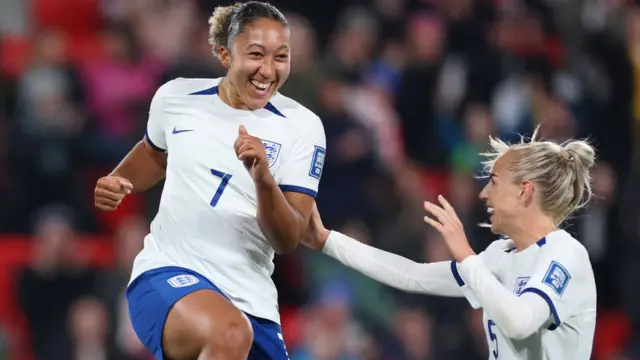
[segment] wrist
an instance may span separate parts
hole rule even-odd
[[[328,239],[330,234],[330,231],[324,228],[323,228],[319,230],[318,230],[316,234],[317,241],[317,245],[315,250],[319,251],[323,251],[323,250]]]
[[[274,178],[273,178],[268,170],[260,173],[263,173],[264,175],[254,178],[254,183],[256,187],[256,189],[261,190],[270,189],[274,187],[277,185]]]
[[[456,261],[457,263],[461,263],[465,260],[475,255],[474,251],[470,248],[468,248],[461,252],[460,253],[460,254],[456,256]]]

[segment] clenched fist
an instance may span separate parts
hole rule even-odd
[[[127,180],[118,176],[106,176],[98,179],[94,192],[94,201],[96,208],[97,208],[103,211],[114,211],[120,204],[126,195],[130,194],[133,189],[133,185]]]
[[[268,169],[269,168],[264,144],[260,138],[250,135],[242,124],[239,128],[238,137],[234,144],[234,148],[239,160],[241,160],[246,168],[249,172],[254,181],[261,181],[267,179],[267,177],[271,175]]]

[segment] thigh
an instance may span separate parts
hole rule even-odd
[[[235,307],[217,287],[199,274],[184,268],[168,267],[148,271],[138,277],[127,289],[127,297],[132,324],[136,333],[146,348],[160,360],[179,360],[197,358],[204,348],[211,340],[212,334],[232,326],[245,327],[251,332],[246,316]]]

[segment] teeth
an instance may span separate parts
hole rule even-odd
[[[251,80],[251,84],[262,90],[265,90],[269,88],[270,84],[271,83],[262,83],[255,80]]]
[[[494,213],[494,208],[490,207],[487,208],[487,213],[492,214]]]

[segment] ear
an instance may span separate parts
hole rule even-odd
[[[521,189],[520,198],[527,203],[533,200],[534,196],[535,187],[533,182],[526,180],[528,181],[523,181],[521,185]]]
[[[220,60],[222,64],[226,69],[230,68],[231,64],[231,51],[225,47],[223,45],[220,50]]]

